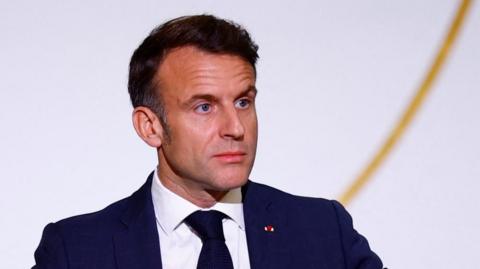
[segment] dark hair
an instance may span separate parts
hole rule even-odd
[[[238,56],[242,58],[251,64],[254,70],[258,55],[257,53],[258,47],[250,37],[249,33],[242,27],[234,22],[221,19],[211,15],[197,15],[193,16],[185,16],[173,19],[155,28],[135,51],[132,56],[130,63],[128,87],[131,101],[134,107],[141,106],[146,106],[153,110],[160,118],[163,124],[166,124],[165,110],[164,110],[161,98],[156,93],[156,85],[154,78],[158,68],[168,52],[172,49],[191,45],[208,52],[222,54],[230,54]]]

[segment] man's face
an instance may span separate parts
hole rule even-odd
[[[160,167],[160,177],[168,177],[168,180],[184,186],[190,189],[199,189],[215,191],[225,191],[243,185],[247,180],[253,165],[256,151],[257,137],[257,120],[255,106],[255,76],[253,68],[248,62],[237,56],[222,54],[211,54],[190,46],[175,49],[169,52],[161,64],[156,76],[161,88],[160,94],[166,110],[169,139],[165,139],[159,151]]]

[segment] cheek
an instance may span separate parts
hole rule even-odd
[[[210,146],[212,139],[214,138],[215,132],[214,124],[209,123],[202,120],[187,120],[181,125],[175,126],[175,129],[172,133],[172,142],[177,144],[178,148],[183,152],[192,156],[196,156],[201,155],[206,153]]]
[[[251,139],[255,139],[256,141],[258,130],[258,125],[257,118],[255,113],[251,113],[253,114],[250,114],[245,117],[244,124]]]

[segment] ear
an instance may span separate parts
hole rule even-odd
[[[133,125],[139,137],[149,145],[153,147],[158,148],[162,145],[163,137],[163,127],[160,120],[154,112],[150,109],[146,107],[140,106],[134,109],[132,116]]]

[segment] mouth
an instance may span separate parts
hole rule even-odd
[[[217,154],[216,153],[213,157],[216,159],[226,163],[238,163],[242,162],[245,158],[247,154],[245,152],[237,151],[231,151],[229,152],[224,152]]]

